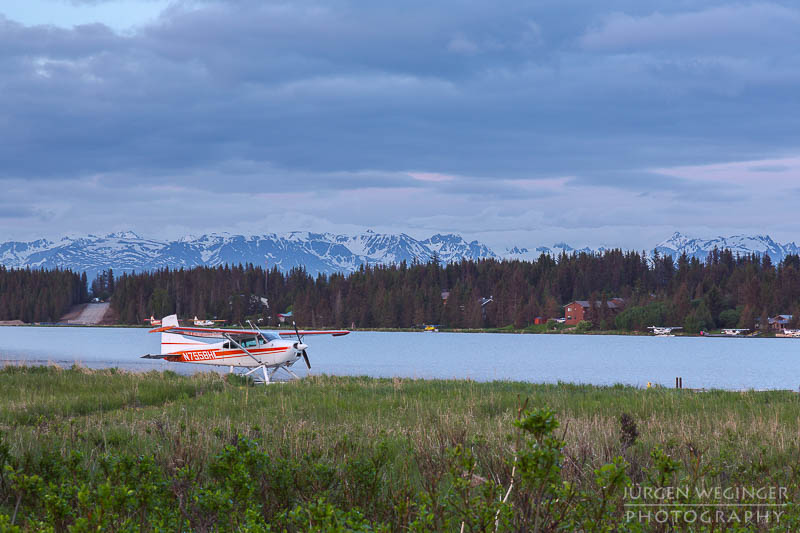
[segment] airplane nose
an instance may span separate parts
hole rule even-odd
[[[302,352],[302,351],[307,349],[308,347],[308,345],[303,343],[297,342],[293,344],[296,351]]]

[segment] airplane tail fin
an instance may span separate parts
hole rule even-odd
[[[163,355],[182,351],[188,349],[197,344],[197,342],[191,340],[181,335],[166,331],[161,333],[161,354]],[[162,320],[162,327],[179,326],[178,316],[173,314],[165,317]]]

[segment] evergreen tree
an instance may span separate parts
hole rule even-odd
[[[640,308],[621,321],[634,328],[647,327],[658,317],[663,324],[683,324],[686,320],[709,329],[723,323],[731,323],[739,309],[738,323],[751,328],[757,314],[791,313],[800,299],[800,258],[790,257],[777,266],[757,256],[735,256],[727,250],[716,251],[705,263],[683,255],[674,262],[662,255],[655,263],[641,253],[612,250],[601,253],[561,254],[557,259],[544,254],[533,262],[487,260],[442,264],[432,260],[426,264],[364,265],[353,273],[313,277],[300,267],[284,273],[272,267],[267,287],[263,268],[252,265],[201,267],[188,270],[161,270],[114,277],[112,305],[123,323],[136,323],[152,314],[177,311],[183,316],[210,315],[236,323],[293,309],[298,324],[324,326],[397,327],[436,322],[453,327],[478,327],[527,326],[535,316],[563,317],[563,305],[574,300],[588,300],[591,304],[587,317],[598,327],[610,327],[620,315],[612,314],[604,303],[612,297],[624,297],[628,309]],[[36,312],[34,304],[8,299],[0,290],[0,307],[13,314],[24,308],[28,314]],[[98,292],[109,287],[114,272],[108,272],[93,283]],[[480,312],[479,299],[492,295],[495,300]],[[80,299],[80,289],[76,296],[66,295],[66,299]],[[26,296],[33,302],[39,292]],[[447,301],[441,297],[444,291],[450,292]],[[263,304],[262,298],[269,299],[269,309]],[[51,291],[46,298],[53,300],[57,298]]]

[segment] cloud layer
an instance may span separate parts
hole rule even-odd
[[[524,4],[509,1],[357,2],[344,0],[276,2],[237,0],[222,2],[173,2],[151,23],[121,32],[99,23],[68,27],[23,24],[0,17],[0,183],[6,192],[0,226],[4,238],[97,228],[166,231],[333,229],[362,225],[409,231],[447,230],[478,234],[494,245],[513,240],[522,244],[568,238],[584,243],[635,246],[674,228],[793,232],[800,228],[789,223],[775,231],[774,209],[794,203],[800,142],[800,9],[790,2],[731,4],[725,2],[583,1]],[[730,180],[715,170],[737,162]],[[747,216],[732,216],[732,206],[747,210]],[[775,160],[786,161],[775,179]]]

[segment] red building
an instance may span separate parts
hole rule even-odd
[[[581,321],[585,320],[591,306],[589,301],[582,300],[569,303],[565,306],[565,324],[570,325],[576,325]],[[624,300],[620,298],[612,298],[605,303],[613,316],[619,313],[624,307]],[[599,309],[602,304],[602,301],[595,301],[595,307]]]

